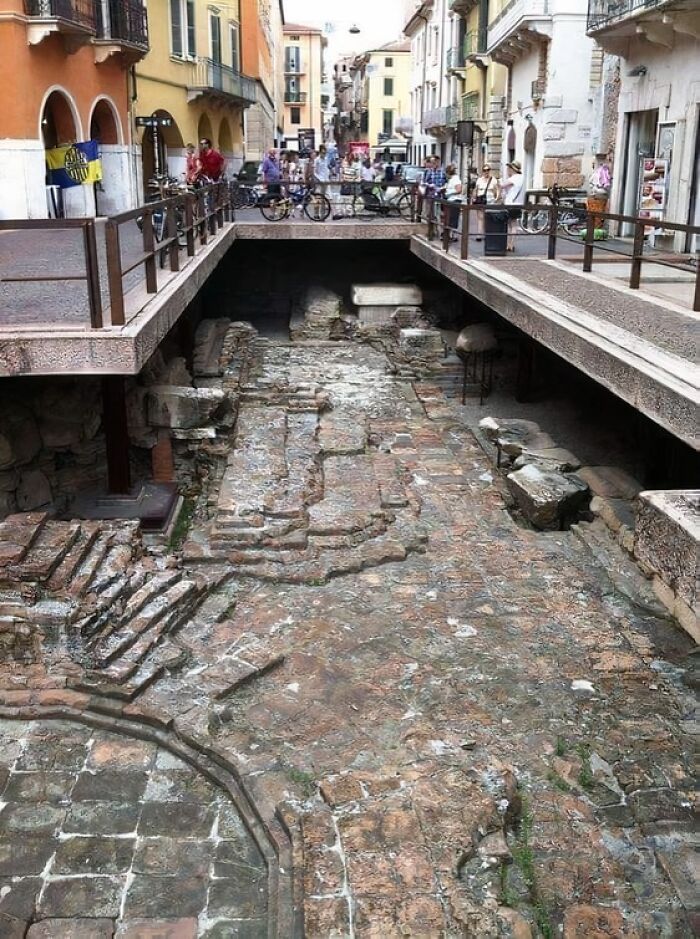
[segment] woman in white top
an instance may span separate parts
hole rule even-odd
[[[491,169],[489,164],[483,164],[480,175],[476,179],[473,195],[473,204],[482,205],[486,206],[495,204],[500,199],[500,189],[498,180],[491,173]],[[480,210],[476,214],[476,224],[477,235],[476,240],[481,242],[484,229],[484,212]]]
[[[449,203],[448,214],[448,225],[451,231],[450,240],[456,240],[456,231],[459,226],[460,207],[462,200],[462,183],[455,164],[449,164],[446,168],[446,177],[447,179],[444,192],[444,198]]]
[[[509,207],[509,211],[507,251],[514,251],[515,243],[515,233],[518,221],[521,215],[521,207],[524,201],[524,179],[519,161],[513,161],[507,165],[508,175],[507,179],[503,181],[501,188],[504,194],[504,204]]]

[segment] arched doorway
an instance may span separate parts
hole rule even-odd
[[[53,90],[46,99],[41,113],[41,136],[46,150],[65,144],[75,143],[78,139],[78,128],[77,111],[74,104],[65,93],[59,90]]]
[[[117,110],[114,104],[107,98],[100,98],[94,103],[90,119],[89,139],[98,142],[102,168],[102,181],[96,184],[95,191],[96,215],[110,215],[130,207],[133,203],[131,184],[132,173],[129,164],[128,150],[123,143],[123,136]]]
[[[214,141],[214,137],[212,125],[208,115],[205,113],[200,116],[198,124],[198,142],[205,138]]]
[[[225,117],[222,118],[219,130],[219,134],[218,143],[220,151],[228,158],[232,157],[233,147],[233,143],[230,125],[228,119]]]
[[[159,125],[154,128],[148,127],[144,132],[142,144],[143,174],[144,186],[148,192],[148,180],[157,174],[162,175],[167,173],[177,177],[181,171],[180,163],[184,164],[184,141],[181,133],[171,114],[162,108],[153,112],[153,117],[170,119],[171,123],[167,126]]]
[[[102,145],[114,145],[119,144],[121,135],[116,116],[110,103],[105,99],[99,99],[95,104],[92,113],[90,123],[90,139],[96,140]]]

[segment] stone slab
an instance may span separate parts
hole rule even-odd
[[[700,490],[660,491],[646,491],[639,494],[634,543],[635,555],[659,573],[661,577],[688,606],[695,608],[697,604],[698,568],[700,537]]]
[[[508,487],[526,518],[537,528],[545,530],[555,530],[561,527],[562,523],[579,509],[588,497],[588,486],[575,476],[544,470],[532,463],[506,476]]]
[[[377,283],[379,284],[353,284],[351,288],[351,297],[353,304],[359,307],[394,307],[403,305],[414,306],[422,305],[423,298],[422,291],[417,285],[407,284]]]

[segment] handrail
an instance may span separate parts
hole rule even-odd
[[[584,250],[582,268],[584,273],[592,272],[594,249],[606,251],[630,262],[629,289],[640,289],[642,262],[667,266],[678,270],[680,266],[677,257],[673,260],[657,256],[649,257],[644,255],[644,240],[645,228],[660,228],[700,236],[700,226],[681,223],[586,209],[580,210],[581,219],[586,221],[584,241],[559,232],[559,217],[561,213],[570,211],[569,207],[550,204],[527,203],[518,207],[525,211],[536,209],[546,209],[549,216],[547,228],[540,233],[519,231],[516,237],[547,237],[547,260],[555,260],[558,240],[582,245]],[[470,238],[480,236],[470,228],[470,214],[506,210],[508,206],[497,204],[487,206],[470,203],[450,203],[443,199],[424,198],[420,207],[419,220],[427,221],[429,242],[439,236],[444,252],[449,253],[454,234],[459,236],[459,256],[461,260],[468,260]],[[600,220],[628,223],[635,226],[631,254],[595,241],[595,229],[600,226]],[[693,311],[700,312],[700,264],[696,263],[694,270],[695,280]],[[450,225],[450,210],[459,209],[458,226]],[[683,270],[693,273],[689,258],[688,264]]]
[[[0,220],[0,231],[25,230],[59,230],[63,229],[74,230],[81,229],[83,233],[83,257],[85,264],[85,273],[78,275],[33,275],[29,274],[5,277],[0,277],[0,280],[7,282],[46,282],[82,280],[86,281],[91,328],[102,328],[102,305],[95,225],[95,219],[88,219]]]

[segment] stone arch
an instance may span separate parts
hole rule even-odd
[[[219,148],[222,153],[231,153],[233,150],[233,142],[230,124],[227,117],[223,117],[220,124],[218,142]]]
[[[76,102],[67,90],[60,86],[52,86],[45,94],[39,113],[39,124],[38,135],[47,150],[60,145],[73,143],[82,139],[82,127]]]
[[[214,142],[214,135],[211,121],[207,113],[203,112],[199,119],[198,126],[198,140],[207,138]]]
[[[91,111],[89,123],[89,135],[91,139],[96,139],[102,144],[111,145],[123,143],[123,132],[118,111],[113,101],[106,96],[101,96],[94,101]]]

